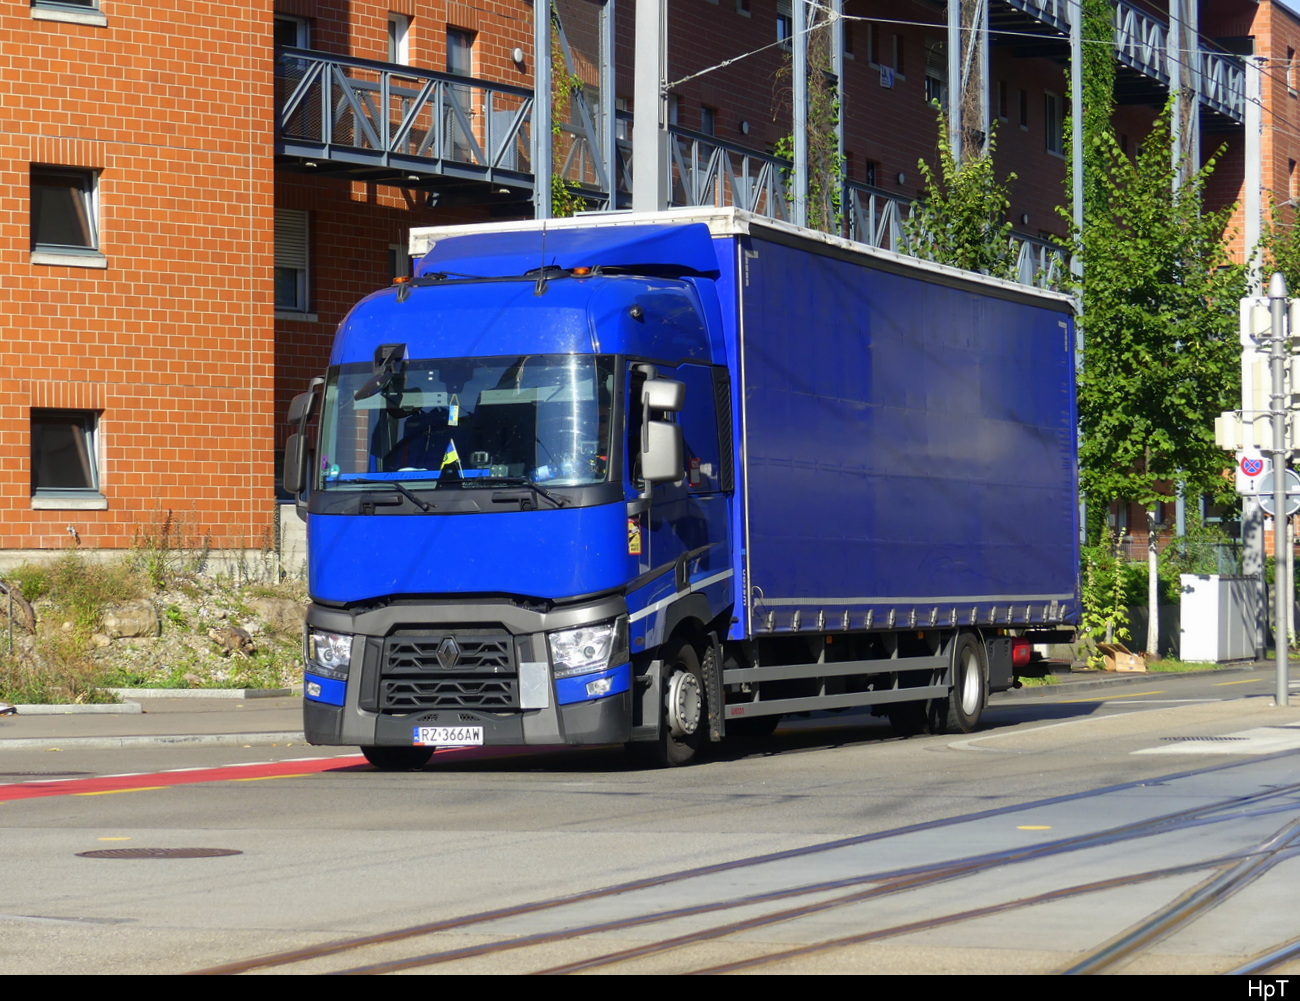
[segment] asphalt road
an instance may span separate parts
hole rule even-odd
[[[380,940],[266,972],[360,969],[376,972],[688,972],[750,962],[735,972],[1049,972],[1070,969],[1106,942],[1249,860],[1267,859],[1222,901],[1123,958],[1129,972],[1220,972],[1300,933],[1289,891],[1296,878],[1287,825],[1299,818],[1300,707],[1274,708],[1270,671],[1196,678],[1148,676],[1098,688],[1036,689],[996,698],[976,735],[897,738],[882,720],[846,716],[790,721],[768,740],[723,748],[702,765],[668,771],[637,771],[613,748],[521,756],[477,751],[440,753],[422,773],[378,773],[345,750],[295,746],[8,749],[0,761],[0,828],[9,869],[0,905],[0,967],[10,973],[185,972],[368,935]],[[239,854],[194,858],[95,858],[83,852],[122,849],[225,849]],[[576,892],[589,895],[563,907],[553,901]]]

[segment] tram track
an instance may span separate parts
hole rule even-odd
[[[908,893],[920,896],[931,887],[1080,853],[1237,822],[1249,826],[1277,814],[1300,814],[1300,783],[1283,784],[1068,837],[922,864],[846,874],[842,877],[784,885],[764,892],[730,895],[665,907],[658,894],[670,887],[734,875],[766,866],[776,868],[873,842],[923,835],[948,827],[1049,808],[1244,766],[1234,761],[1149,780],[969,814],[702,867],[549,899],[228,963],[194,972],[201,974],[230,974],[274,969],[367,976],[421,970],[454,973],[471,961],[514,955],[512,970],[552,975],[615,970],[669,956],[666,972],[736,973],[960,924],[993,915],[1030,911],[1043,905],[1199,873],[1208,875],[1180,897],[1077,959],[1061,972],[1092,973],[1116,968],[1180,929],[1300,851],[1300,819],[1290,819],[1281,828],[1234,851],[1055,887],[1046,890],[822,939],[813,934],[796,948],[754,947],[752,933],[781,926],[789,929],[826,913]],[[748,934],[752,939],[736,951],[759,952],[733,960],[692,965],[690,949]],[[1258,956],[1254,962],[1278,965],[1300,950],[1299,935]],[[580,913],[596,904],[622,913],[599,921],[581,921]],[[639,937],[655,927],[666,931],[621,948],[609,949],[609,937]],[[475,944],[430,949],[452,937],[482,936]],[[546,926],[523,935],[509,928],[525,918]],[[666,927],[673,922],[698,923],[703,918],[709,923],[682,932]],[[711,919],[743,910],[753,912],[728,920]]]

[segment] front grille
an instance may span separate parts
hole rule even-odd
[[[407,712],[429,709],[462,708],[498,711],[518,707],[517,681],[513,678],[474,679],[454,678],[424,681],[384,679],[381,686],[381,704],[388,712]]]
[[[450,632],[420,636],[394,636],[386,640],[384,645],[382,671],[384,675],[415,673],[440,673],[451,670],[461,674],[482,673],[514,673],[514,644],[511,636],[505,633],[475,634]]]
[[[441,709],[471,709],[502,711],[519,707],[514,638],[503,630],[486,631],[448,630],[393,635],[384,641],[380,661],[379,708],[380,712],[401,713]]]

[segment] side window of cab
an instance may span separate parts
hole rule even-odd
[[[682,381],[686,386],[684,410],[676,417],[682,428],[685,449],[686,475],[685,486],[693,494],[718,492],[723,489],[722,450],[720,446],[718,411],[718,396],[715,387],[715,372],[712,367],[701,365],[683,365],[674,370],[665,370],[665,376]]]

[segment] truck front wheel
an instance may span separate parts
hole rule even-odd
[[[688,643],[669,649],[663,659],[662,676],[663,710],[659,725],[657,738],[653,744],[634,743],[627,746],[631,754],[653,765],[673,767],[687,764],[693,760],[705,739],[708,725],[706,689],[697,651]]]
[[[930,726],[933,733],[971,733],[979,724],[988,695],[987,667],[984,646],[977,636],[971,633],[962,633],[955,639],[952,655],[952,686],[947,698],[932,700],[930,707]]]

